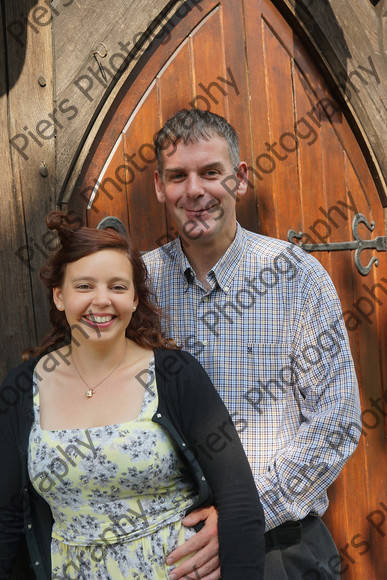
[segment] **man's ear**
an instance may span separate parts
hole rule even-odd
[[[248,186],[248,173],[247,164],[243,161],[239,163],[237,173],[237,177],[239,181],[239,185],[237,191],[235,192],[238,196],[242,196],[246,193]]]
[[[157,170],[156,169],[154,176],[156,194],[157,198],[160,203],[165,203],[166,199],[165,192],[165,187],[162,178]]]

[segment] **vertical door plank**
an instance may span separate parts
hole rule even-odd
[[[153,175],[157,165],[154,150],[153,138],[159,127],[158,99],[156,82],[151,87],[143,102],[124,133],[124,144],[125,154],[131,158],[131,170],[134,180],[128,184],[127,190],[129,211],[129,225],[132,239],[141,251],[147,251],[165,243],[163,236],[165,231],[165,209],[156,200]]]
[[[23,214],[23,201],[20,189],[15,187],[14,180],[14,170],[12,160],[12,152],[9,142],[13,135],[10,131],[8,115],[9,111],[9,98],[7,94],[8,83],[6,61],[6,54],[3,35],[0,40],[0,146],[3,156],[0,165],[0,200],[1,204],[0,221],[0,247],[3,257],[0,278],[0,298],[2,306],[7,304],[12,295],[14,308],[2,308],[1,315],[1,330],[5,347],[2,352],[0,373],[2,379],[10,368],[21,362],[20,352],[27,346],[31,336],[36,336],[34,327],[32,297],[30,282],[30,273],[28,265],[28,252],[26,244],[24,215]],[[0,9],[0,29],[5,30],[5,24],[2,20],[2,13]],[[20,317],[16,316],[16,312],[22,313],[24,323],[20,324]],[[7,65],[12,64],[12,58]],[[5,254],[9,256],[6,260]],[[12,172],[8,169],[12,167]]]
[[[4,7],[5,17],[7,68],[9,75],[10,90],[8,100],[8,124],[9,136],[23,151],[17,151],[15,147],[10,148],[14,180],[13,187],[19,208],[14,215],[16,221],[14,227],[19,231],[14,239],[10,239],[13,253],[28,244],[30,261],[30,269],[23,264],[23,273],[20,279],[20,288],[15,293],[15,311],[23,312],[22,324],[18,323],[18,330],[14,327],[15,321],[9,320],[9,328],[18,335],[21,326],[25,326],[29,329],[27,336],[35,336],[36,343],[49,331],[47,300],[37,272],[50,254],[50,245],[46,241],[43,221],[46,214],[55,207],[54,190],[55,150],[55,135],[57,128],[52,118],[53,108],[53,89],[51,25],[41,26],[37,31],[26,25],[26,37],[20,43],[16,41],[7,25],[14,22],[23,23],[23,18],[29,16],[29,11],[39,9],[48,12],[43,0],[33,3],[28,0],[22,0],[16,3],[6,2]],[[41,176],[40,169],[43,165],[49,173],[47,177]],[[20,245],[20,229],[25,232],[25,238]],[[23,249],[22,253],[27,256],[27,249]],[[26,291],[28,284],[29,279],[30,290]],[[13,312],[3,314],[13,316]]]
[[[327,228],[322,227],[318,220],[324,221],[319,208],[327,208],[326,183],[323,166],[323,148],[327,144],[323,141],[322,126],[322,108],[317,106],[317,100],[315,93],[306,81],[301,70],[296,65],[294,78],[295,96],[295,114],[299,134],[305,135],[305,138],[299,138],[298,161],[300,180],[300,188],[299,192],[302,216],[302,230],[306,235],[301,241],[305,243],[320,243],[319,235],[323,238],[328,232]],[[325,252],[317,256],[324,268],[330,268],[332,253]],[[317,112],[316,125],[310,118],[309,114],[316,106]],[[296,232],[296,228],[289,224]]]
[[[249,173],[249,181],[253,186],[256,193],[259,221],[259,231],[264,235],[275,237],[277,231],[276,224],[276,208],[273,196],[274,184],[274,176],[273,172],[265,174],[257,169],[257,159],[262,153],[267,154],[267,148],[265,143],[272,143],[272,136],[269,123],[269,106],[268,102],[270,98],[266,74],[265,50],[263,37],[262,4],[261,0],[250,0],[244,3],[244,17],[246,52],[246,58],[248,75],[250,104],[249,109],[252,154]],[[245,112],[241,111],[241,116],[245,115]]]
[[[387,294],[387,267],[386,260],[382,259],[378,270],[375,266],[365,278],[355,271],[356,283],[352,310],[356,315],[359,323],[358,330],[359,374],[363,413],[363,435],[359,445],[363,460],[356,466],[353,462],[347,466],[352,478],[356,478],[356,469],[361,472],[364,480],[361,484],[362,494],[357,499],[355,514],[357,521],[356,531],[370,540],[370,550],[373,562],[370,557],[362,559],[362,575],[377,579],[382,577],[384,572],[383,561],[380,556],[383,552],[383,538],[369,523],[365,516],[378,508],[378,503],[385,500],[386,463],[380,460],[385,454],[384,419],[383,413],[371,401],[383,400],[382,362],[386,354],[376,346],[380,344],[380,328],[384,330],[387,324],[386,302]],[[358,210],[370,220],[380,221],[381,208],[376,205],[371,207],[351,164],[347,162],[347,186],[355,198]],[[379,305],[365,289],[365,287],[371,290],[376,283],[381,284],[381,288],[375,289],[375,296],[385,305]],[[361,254],[361,262],[366,264],[368,251]],[[359,232],[362,238],[366,240],[365,229],[361,226]],[[365,318],[360,312],[368,313]],[[373,237],[382,232],[378,231]],[[386,282],[382,280],[384,274]]]
[[[125,225],[128,225],[128,212],[126,192],[127,185],[131,178],[129,173],[123,166],[125,165],[123,139],[121,136],[110,156],[108,164],[106,168],[101,174],[98,179],[98,185],[93,202],[87,214],[89,227],[96,227],[101,219],[108,215],[112,215],[122,220]]]
[[[276,209],[276,221],[277,229],[275,237],[286,239],[289,226],[289,222],[299,225],[298,221],[301,213],[298,194],[299,190],[299,183],[297,165],[297,142],[294,136],[294,116],[292,78],[292,63],[288,54],[266,22],[263,27],[264,43],[266,55],[266,72],[269,96],[269,120],[273,146],[278,143],[277,149],[280,153],[282,160],[275,160],[273,152],[269,155],[275,164],[273,197]],[[261,163],[266,169],[270,169],[272,161],[266,160]],[[291,198],[292,202],[288,203]]]
[[[232,88],[219,80],[219,76],[224,78],[225,70],[225,65],[223,56],[224,52],[224,42],[222,24],[220,16],[220,9],[214,10],[196,30],[192,38],[192,47],[194,107],[205,110],[209,110],[220,115],[227,116],[227,95],[231,94]]]
[[[187,38],[182,44],[166,66],[158,76],[159,82],[159,97],[161,116],[160,127],[171,117],[180,110],[191,108],[191,104],[194,96],[193,91],[192,65],[191,52],[191,39]]]
[[[366,469],[359,467],[364,465],[365,460],[361,442],[355,454],[346,465],[339,477],[330,489],[329,494],[332,499],[331,505],[324,518],[333,534],[341,554],[345,554],[345,545],[362,527],[364,519],[364,513],[367,513],[366,491],[368,478]],[[345,158],[341,144],[338,140],[334,130],[341,121],[335,116],[332,125],[328,122],[323,123],[324,155],[325,181],[327,189],[327,212],[335,206],[341,213],[331,211],[330,218],[324,217],[331,230],[329,241],[334,242],[350,240],[352,238],[351,227],[354,212],[340,204],[352,205],[347,192],[347,187]],[[352,309],[355,294],[356,278],[358,274],[354,272],[353,252],[332,252],[330,273],[333,281],[338,291],[343,311]],[[352,350],[356,363],[358,374],[361,370],[359,362],[356,358],[359,336],[357,331],[349,333]],[[349,578],[353,575],[352,562],[344,555],[343,570],[350,566]],[[353,505],[353,492],[360,489],[365,491],[357,500],[356,509]],[[358,429],[353,427],[353,433],[358,434]],[[368,565],[364,560],[363,566],[366,570]],[[338,227],[333,226],[332,220]]]
[[[194,96],[193,83],[192,41],[194,30],[191,34],[174,53],[160,74],[158,80],[160,116],[160,128],[164,123],[181,109],[191,109]],[[164,243],[177,237],[177,232],[170,216],[166,212],[166,232],[163,239]],[[160,204],[160,212],[164,210]]]
[[[227,104],[228,108],[228,119],[238,132],[240,139],[240,159],[247,162],[250,167],[253,162],[252,134],[250,124],[250,103],[245,45],[247,39],[245,35],[243,5],[239,0],[233,0],[221,5],[221,14],[223,27],[225,59],[226,72],[224,78],[233,83],[234,87],[227,88],[228,92]],[[249,180],[253,184],[249,187],[245,196],[241,197],[237,203],[237,217],[242,226],[252,231],[258,231],[259,227],[258,220],[257,193],[252,174]]]
[[[337,200],[346,200],[346,190],[345,169],[343,151],[330,122],[326,117],[322,115],[323,167],[323,176],[326,194],[326,209],[335,204]],[[335,499],[330,508],[333,512],[329,526],[338,544],[345,542],[352,528],[349,505],[352,500],[351,496],[348,492],[348,483],[344,470],[329,491],[329,496]],[[340,297],[342,309],[350,308],[353,301],[352,278],[352,257],[350,252],[332,252],[331,259],[330,275]],[[341,220],[339,229],[331,228],[329,241],[334,242],[348,240],[348,218]],[[339,518],[334,506],[339,506]],[[329,509],[325,518],[328,522]],[[358,477],[362,478],[359,472]]]

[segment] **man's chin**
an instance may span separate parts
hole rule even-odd
[[[185,225],[180,233],[180,237],[187,243],[200,243],[212,237],[215,233],[215,224],[210,222],[204,222],[202,223],[196,220],[192,220],[192,222],[190,220],[189,226]],[[195,225],[191,223],[195,221]]]

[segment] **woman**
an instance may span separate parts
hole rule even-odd
[[[53,212],[47,219],[47,227],[58,232],[61,246],[41,271],[41,277],[48,290],[52,330],[39,348],[29,351],[35,356],[9,374],[3,384],[3,416],[0,429],[0,449],[6,470],[0,485],[0,516],[4,525],[0,532],[0,569],[3,576],[10,570],[24,529],[36,578],[135,579],[166,579],[171,569],[165,563],[166,555],[194,534],[196,530],[182,526],[181,519],[197,506],[212,504],[218,509],[221,570],[223,580],[263,579],[263,514],[249,465],[231,419],[204,370],[192,356],[173,347],[161,335],[158,311],[151,302],[143,262],[126,239],[116,232],[80,227],[61,212]]]

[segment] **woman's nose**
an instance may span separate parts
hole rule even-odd
[[[110,304],[111,302],[108,291],[107,289],[101,289],[96,289],[95,292],[93,299],[93,303],[100,306],[105,306]]]

